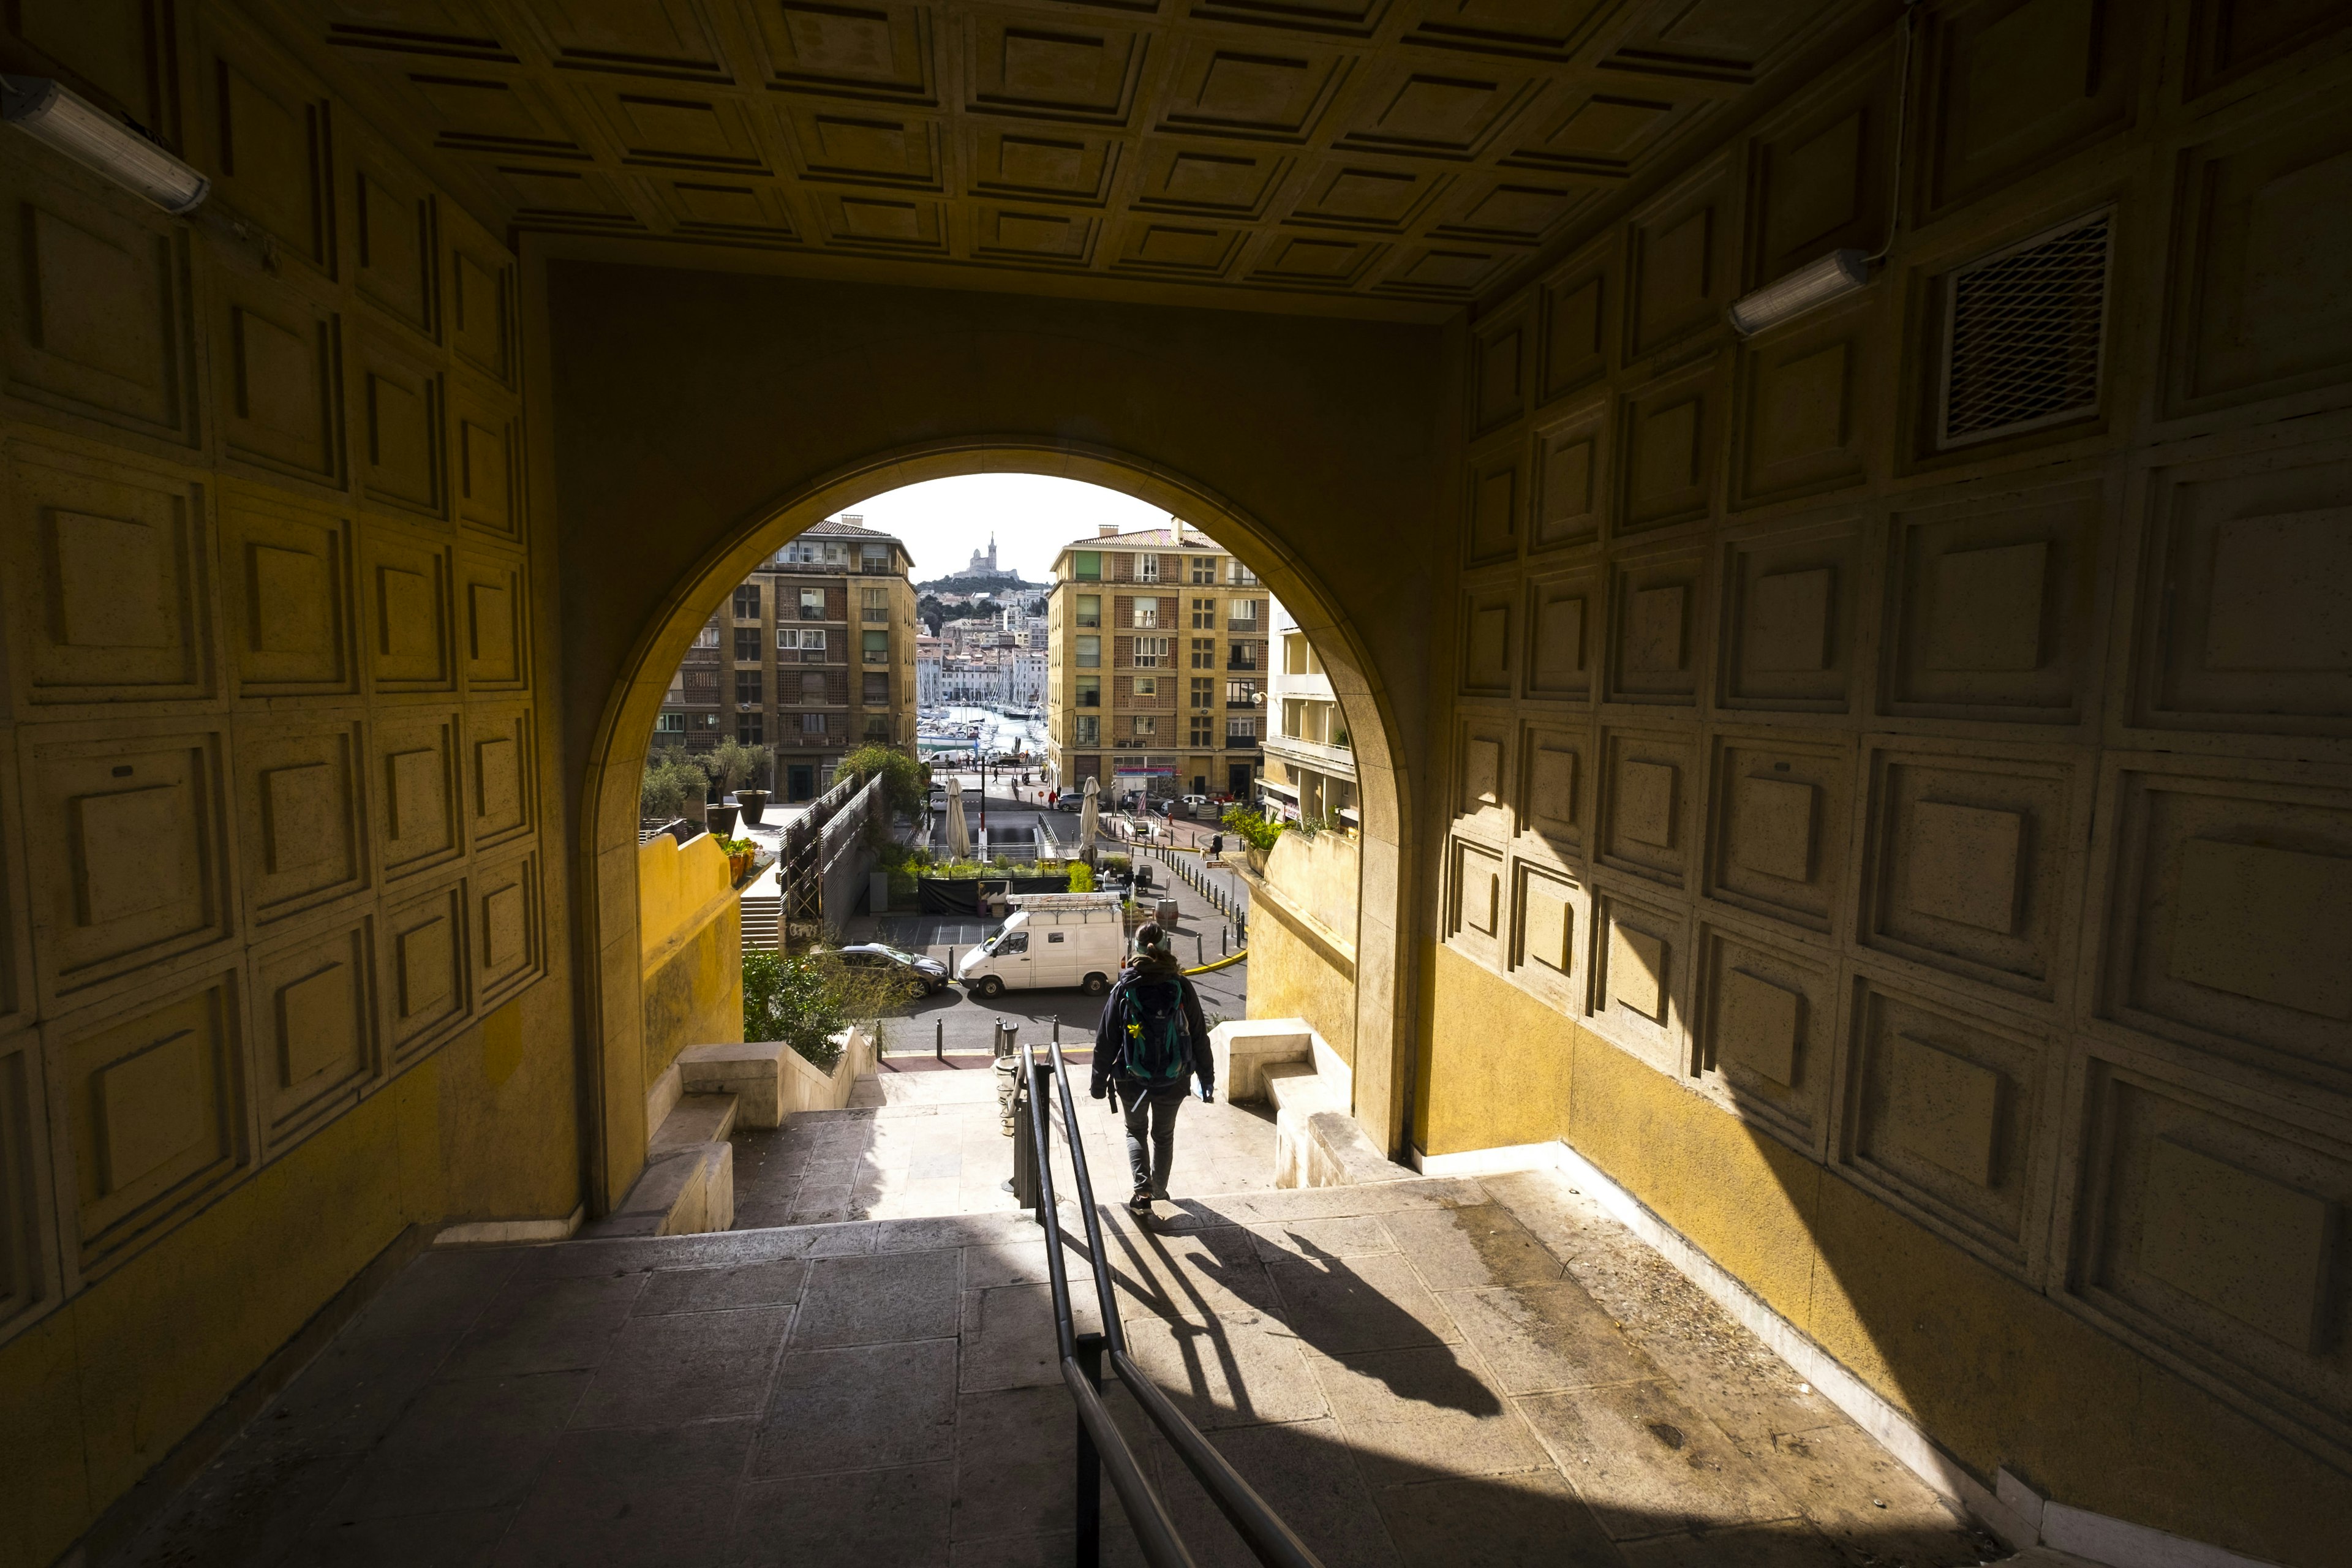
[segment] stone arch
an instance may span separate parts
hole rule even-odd
[[[1374,1084],[1409,1081],[1407,1009],[1391,989],[1411,969],[1401,948],[1412,925],[1402,903],[1409,826],[1398,713],[1369,649],[1306,561],[1276,528],[1194,478],[1108,447],[1010,437],[943,439],[851,462],[800,487],[718,539],[671,585],[635,633],[584,751],[575,840],[580,954],[591,983],[583,986],[581,1025],[591,1104],[592,1196],[607,1206],[623,1194],[641,1165],[646,1139],[641,1100],[606,1091],[639,1061],[641,1026],[635,1005],[637,784],[668,681],[716,603],[794,535],[876,495],[928,480],[988,472],[1032,473],[1090,482],[1155,505],[1202,529],[1244,563],[1292,613],[1327,669],[1354,742],[1366,870],[1358,928],[1357,1040],[1391,1059]],[[1359,1105],[1358,1114],[1401,1144],[1402,1121],[1386,1109]]]

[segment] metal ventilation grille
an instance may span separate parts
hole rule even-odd
[[[2102,212],[1954,271],[1949,277],[1939,446],[1958,447],[2094,413],[2097,405],[2109,265],[2112,213]]]

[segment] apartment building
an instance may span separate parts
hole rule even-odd
[[[928,710],[940,706],[943,700],[943,657],[940,637],[919,634],[917,638],[917,702],[919,710]]]
[[[1095,776],[1113,795],[1215,794],[1254,799],[1266,711],[1272,599],[1251,571],[1195,529],[1180,527],[1122,532],[1106,526],[1097,538],[1072,542],[1058,556],[1048,602],[1047,702],[1049,765],[1066,788]]]
[[[673,680],[656,723],[656,742],[705,751],[728,736],[772,749],[777,762],[771,787],[784,800],[806,800],[823,792],[845,753],[870,741],[911,746],[916,728],[918,629],[908,554],[897,538],[863,527],[854,516],[822,523],[796,538],[743,580],[701,629]]]
[[[1257,783],[1265,814],[1292,821],[1326,821],[1353,832],[1358,826],[1356,770],[1348,728],[1329,679],[1307,637],[1278,601],[1273,608],[1274,668],[1269,678],[1264,774]]]

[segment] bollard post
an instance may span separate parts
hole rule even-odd
[[[1229,943],[1230,927],[1221,927],[1221,957],[1226,955],[1229,952]]]
[[[1203,963],[1202,951],[1202,936],[1196,931],[1195,935],[1196,955],[1196,967]]]
[[[944,1062],[944,1019],[935,1020],[935,1057],[939,1061]]]

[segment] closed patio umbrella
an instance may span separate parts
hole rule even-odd
[[[1089,775],[1085,784],[1079,829],[1080,857],[1092,863],[1099,827],[1098,810],[1098,780]]]
[[[966,820],[961,780],[951,780],[949,787],[945,833],[947,846],[952,857],[958,859],[969,858],[971,851],[971,838]]]

